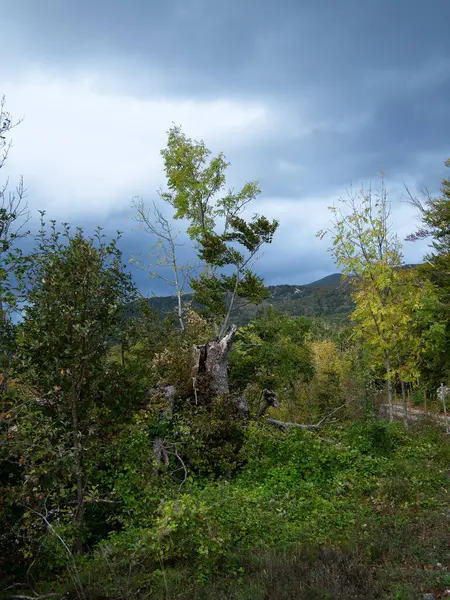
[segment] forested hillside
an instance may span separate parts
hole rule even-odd
[[[341,282],[340,274],[336,274],[307,285],[287,285],[267,286],[267,296],[259,305],[251,304],[237,300],[232,313],[230,322],[239,325],[246,325],[253,319],[261,308],[272,306],[278,311],[293,316],[318,317],[338,323],[346,322],[354,307],[349,286]],[[176,310],[177,299],[174,295],[164,297],[151,297],[150,306],[156,311],[166,315]],[[186,294],[184,298],[186,302],[193,302],[193,294]]]
[[[337,273],[308,286],[265,286],[254,262],[263,248],[269,251],[280,224],[252,210],[260,191],[257,181],[245,183],[237,191],[227,189],[227,160],[173,126],[161,153],[166,180],[157,205],[149,208],[143,199],[133,202],[134,217],[157,253],[146,272],[163,276],[173,287],[173,298],[145,298],[140,292],[122,255],[120,234],[110,239],[100,227],[91,235],[76,225],[55,223],[42,213],[36,234],[22,184],[14,189],[5,177],[0,199],[0,597],[7,599],[140,600],[311,600],[414,600],[426,594],[444,597],[450,584],[448,542],[450,448],[444,402],[450,390],[450,182],[444,178],[440,196],[413,200],[420,209],[421,227],[411,238],[429,236],[432,245],[423,265],[405,267],[401,244],[392,227],[389,204],[382,178],[379,193],[364,188],[334,205],[319,237],[329,239],[329,251],[346,282]],[[183,222],[200,266],[181,263],[173,221]],[[13,120],[2,103],[0,114],[0,176],[7,161]]]
[[[321,318],[338,326],[348,324],[350,315],[355,307],[351,292],[351,278],[343,281],[341,273],[336,273],[305,285],[286,285],[266,286],[266,298],[258,305],[237,300],[230,317],[230,322],[240,326],[246,325],[257,315],[258,311],[267,307],[272,307],[281,313],[296,317]],[[150,306],[157,312],[165,316],[176,311],[177,303],[177,296],[150,297]],[[191,303],[195,300],[192,294],[185,294],[184,298],[185,302]],[[413,268],[418,265],[404,265],[405,268]]]

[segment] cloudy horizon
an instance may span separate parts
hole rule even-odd
[[[13,183],[23,174],[33,215],[44,209],[49,217],[87,227],[100,224],[107,232],[124,231],[122,247],[126,255],[146,253],[151,241],[133,229],[131,199],[139,195],[148,203],[158,199],[157,189],[165,184],[161,152],[171,123],[179,124],[188,136],[203,140],[214,153],[223,151],[230,162],[229,184],[238,188],[250,180],[259,180],[262,192],[252,210],[281,221],[273,244],[267,247],[257,266],[268,285],[307,283],[337,271],[327,251],[328,243],[317,239],[315,233],[329,222],[328,206],[340,197],[351,183],[368,185],[383,170],[393,208],[392,221],[401,240],[418,226],[415,211],[402,201],[405,183],[415,194],[425,187],[436,194],[446,173],[444,162],[450,155],[450,3],[446,0],[423,3],[416,0],[381,0],[377,3],[360,0],[284,0],[279,3],[263,1],[169,0],[165,2],[82,0],[74,4],[53,0],[0,0],[2,19],[0,95],[5,94],[9,113],[24,122],[13,132],[13,146],[5,171]],[[421,262],[427,243],[404,244],[405,262]],[[166,293],[171,292],[136,272],[138,282],[143,292]]]

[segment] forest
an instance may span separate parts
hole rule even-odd
[[[129,210],[136,226],[148,234],[151,260],[123,259],[120,233],[109,238],[100,227],[93,232],[40,215],[40,226],[34,227],[23,181],[11,182],[5,174],[15,122],[2,99],[0,118],[0,598],[14,599],[118,600],[122,599],[349,600],[440,598],[450,595],[449,518],[449,461],[450,345],[450,180],[444,178],[438,196],[405,194],[421,222],[404,243],[429,239],[429,250],[422,263],[404,268],[403,243],[395,233],[385,181],[381,174],[378,188],[351,189],[330,208],[329,220],[318,233],[343,279],[335,288],[300,288],[308,307],[295,313],[296,290],[289,286],[266,287],[257,270],[260,251],[269,252],[279,224],[257,213],[259,183],[248,181],[237,191],[227,187],[228,160],[173,125],[161,154],[166,179],[155,204],[135,197]],[[132,276],[138,268],[164,280],[173,292],[164,307],[141,294]],[[197,254],[195,264],[185,263],[178,228],[183,228]]]

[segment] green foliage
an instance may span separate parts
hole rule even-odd
[[[11,255],[11,273],[26,294],[22,321],[8,332],[15,352],[8,355],[8,385],[1,396],[0,411],[0,568],[7,573],[5,586],[21,597],[32,595],[100,600],[126,598],[318,598],[408,598],[445,584],[439,565],[445,561],[449,449],[445,433],[434,424],[411,423],[409,429],[374,419],[371,401],[379,388],[380,360],[388,356],[393,365],[387,376],[413,383],[428,356],[439,355],[446,342],[446,329],[434,318],[444,298],[437,283],[425,283],[414,270],[402,271],[398,242],[388,235],[385,196],[375,203],[363,192],[349,216],[336,212],[334,255],[348,274],[357,274],[354,315],[364,343],[353,326],[287,316],[289,310],[311,314],[318,306],[322,315],[347,314],[352,305],[346,284],[323,288],[280,286],[271,289],[270,305],[238,332],[230,356],[230,394],[217,394],[203,402],[194,381],[207,361],[191,364],[193,346],[203,353],[225,350],[207,342],[222,334],[234,311],[251,301],[250,316],[268,293],[249,264],[262,245],[271,242],[278,224],[258,215],[244,219],[244,208],[260,194],[256,183],[247,183],[238,193],[224,191],[227,164],[222,154],[213,158],[204,144],[190,140],[176,127],[171,130],[163,155],[169,191],[161,196],[173,207],[175,219],[186,219],[204,269],[192,284],[197,304],[161,318],[144,298],[138,301],[134,284],[125,272],[117,237],[108,242],[99,230],[92,236],[43,223],[31,256]],[[278,417],[312,424],[327,416],[318,428],[274,428],[263,414],[268,409]],[[179,273],[169,224],[159,212],[174,277]],[[264,387],[277,390],[280,406],[269,407],[261,399]]]
[[[229,402],[227,398],[217,397],[208,407],[192,405],[178,416],[176,424],[177,428],[176,440],[184,456],[190,472],[203,476],[218,477],[228,477],[235,473],[242,464],[240,453],[244,435],[244,425],[235,405]]]
[[[13,356],[16,349],[16,342],[13,321],[13,315],[17,308],[19,299],[18,295],[17,284],[21,279],[24,270],[22,251],[17,244],[30,233],[25,228],[30,217],[25,199],[26,193],[22,178],[14,191],[10,191],[8,177],[4,182],[0,181],[0,397],[7,394],[9,373]],[[10,114],[6,109],[6,103],[4,95],[0,100],[0,170],[5,166],[11,146],[10,132],[18,123],[14,123]]]
[[[197,278],[193,277],[190,283],[194,293],[194,299],[201,304],[209,317],[215,320],[218,330],[222,335],[227,327],[236,297],[255,303],[260,303],[266,294],[262,280],[251,271],[249,264],[263,244],[271,243],[278,225],[277,221],[270,221],[263,216],[255,215],[249,220],[245,220],[241,215],[246,206],[258,196],[260,191],[255,182],[246,183],[237,194],[230,190],[223,196],[219,197],[226,184],[225,171],[229,165],[222,154],[210,159],[211,152],[203,142],[198,142],[186,137],[179,127],[174,127],[169,131],[167,147],[162,152],[169,191],[161,194],[161,198],[174,207],[174,219],[188,219],[188,235],[197,243],[198,255],[204,265],[204,270]],[[219,221],[224,223],[221,234],[217,230]]]
[[[86,237],[80,229],[73,236],[67,225],[60,234],[52,221],[49,233],[43,221],[36,250],[27,260],[23,284],[27,294],[23,321],[18,327],[18,350],[16,354],[14,375],[22,383],[22,394],[13,401],[8,412],[8,427],[13,429],[7,448],[8,458],[19,465],[21,474],[16,483],[15,495],[29,512],[29,544],[39,544],[32,528],[42,529],[45,515],[50,511],[57,515],[61,525],[72,520],[72,534],[67,543],[73,542],[79,553],[89,534],[87,506],[92,476],[96,470],[101,450],[117,420],[126,420],[128,411],[136,400],[119,368],[108,360],[110,342],[123,321],[123,307],[134,298],[134,286],[123,270],[120,251],[115,240],[105,243],[99,231],[93,238]]]
[[[232,353],[230,367],[233,381],[240,389],[244,389],[248,382],[258,386],[260,392],[264,387],[280,391],[286,386],[292,387],[298,379],[309,380],[314,372],[311,351],[306,342],[306,337],[310,327],[309,322],[303,318],[293,318],[288,316],[277,314],[273,308],[268,308],[261,311],[256,319],[247,326],[242,328],[238,331],[236,344]]]
[[[345,438],[348,444],[363,454],[374,456],[388,456],[402,445],[407,439],[402,428],[398,424],[390,425],[383,421],[376,421],[370,420],[355,423],[348,428],[345,433]]]
[[[432,308],[433,330],[432,345],[426,350],[422,367],[422,372],[428,385],[429,391],[434,391],[439,384],[450,377],[450,371],[447,358],[450,351],[450,212],[450,180],[445,178],[442,180],[441,195],[435,198],[428,198],[424,206],[420,204],[422,220],[424,227],[407,239],[412,240],[431,237],[431,250],[425,257],[425,264],[421,266],[420,273],[427,280],[433,284],[433,293],[437,300]],[[445,164],[450,169],[450,159]]]
[[[390,208],[383,180],[381,192],[376,195],[363,189],[357,194],[350,194],[347,200],[342,200],[343,209],[334,206],[330,208],[333,216],[332,246],[329,250],[346,277],[351,276],[354,291],[352,295],[356,305],[351,317],[356,324],[356,332],[363,340],[374,367],[379,368],[384,366],[391,415],[392,419],[392,381],[401,381],[403,391],[405,383],[416,384],[420,371],[421,357],[435,336],[435,330],[429,308],[430,304],[436,304],[436,297],[431,286],[419,279],[415,270],[402,268],[401,246],[397,237],[391,233],[389,221]],[[318,235],[322,237],[327,233],[324,229]]]
[[[207,343],[213,336],[213,328],[210,322],[195,311],[188,309],[185,316],[186,326],[184,332],[176,332],[171,328],[169,337],[167,329],[163,345],[153,357],[150,365],[152,374],[156,385],[164,385],[171,384],[176,386],[179,395],[184,398],[192,396],[193,392],[192,383],[192,349],[194,345]]]
[[[392,597],[393,590],[403,589],[405,595],[413,580],[416,589],[425,589],[433,581],[435,585],[444,585],[438,573],[424,573],[423,565],[443,562],[445,549],[446,464],[449,458],[448,447],[437,430],[407,434],[399,425],[365,421],[344,427],[328,429],[326,443],[314,432],[303,431],[281,432],[255,424],[248,427],[244,444],[245,468],[240,474],[213,482],[187,481],[181,492],[163,495],[158,506],[146,514],[141,510],[139,520],[99,545],[87,570],[94,589],[99,577],[105,577],[105,560],[109,562],[110,598],[118,597],[110,574],[129,573],[136,586],[144,581],[155,597],[165,597],[168,585],[172,594],[207,594],[214,588],[235,597],[235,585],[240,582],[242,593],[253,594],[257,580],[265,591],[269,583],[248,557],[265,557],[264,568],[273,573],[273,564],[278,564],[281,574],[290,565],[287,555],[301,557],[315,568],[325,559],[319,544],[326,546],[331,543],[336,550],[333,560],[347,564],[340,553],[353,555],[360,575],[366,567],[372,578],[365,594],[384,592],[379,597]],[[396,564],[407,564],[404,575],[397,573]],[[285,585],[294,586],[294,578],[288,575]],[[286,557],[276,562],[276,555]],[[383,556],[383,570],[378,564]],[[422,518],[428,524],[422,528]]]
[[[189,330],[181,331],[174,313],[168,314],[165,318],[158,312],[153,309],[147,298],[141,298],[125,310],[125,322],[115,336],[114,345],[111,351],[110,358],[113,363],[122,367],[128,381],[132,382],[133,389],[139,390],[144,397],[150,388],[162,384],[169,384],[175,385],[181,394],[190,387],[190,357],[192,344],[197,343],[209,335],[211,327],[191,310],[186,310],[186,321],[189,325]]]
[[[450,287],[449,265],[450,259],[450,180],[445,178],[442,180],[441,196],[434,198],[430,198],[423,213],[422,218],[427,231],[420,231],[420,237],[425,235],[432,236],[433,240],[431,246],[433,250],[426,258],[426,269],[428,274],[431,279],[443,293],[444,297],[448,298]],[[446,167],[450,168],[450,159],[446,161]],[[447,300],[446,305],[447,310],[450,310],[449,302]]]

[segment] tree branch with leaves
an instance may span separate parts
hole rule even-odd
[[[14,352],[13,313],[17,306],[19,298],[16,284],[21,275],[21,262],[22,254],[18,245],[20,241],[30,233],[25,229],[30,218],[23,178],[20,178],[19,182],[14,190],[10,190],[9,177],[6,177],[4,181],[0,183],[0,341],[0,351],[1,357],[0,370],[0,395],[6,393],[8,389],[8,380],[12,356]],[[0,100],[0,173],[4,170],[12,143],[10,136],[11,131],[21,123],[21,120],[14,122],[12,116],[6,109],[6,100],[4,95]]]

